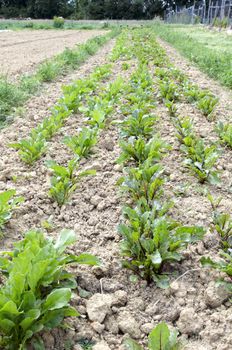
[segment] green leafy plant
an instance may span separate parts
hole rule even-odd
[[[174,101],[172,101],[166,100],[165,105],[168,109],[170,116],[175,117],[177,112],[177,108]]]
[[[193,135],[193,124],[192,120],[188,117],[180,118],[181,117],[177,117],[173,119],[175,127],[176,127],[177,133],[176,135],[181,144],[182,143],[183,143],[185,138],[189,136]]]
[[[224,144],[232,148],[232,124],[226,123],[228,124],[223,124],[223,123],[219,121],[216,128],[216,132],[217,132],[223,144]]]
[[[60,109],[54,110],[52,116],[44,119],[40,125],[36,128],[34,129],[36,133],[41,134],[44,138],[47,141],[51,139],[64,124],[65,120],[66,119],[71,115],[72,111],[59,108]]]
[[[95,343],[91,340],[87,339],[82,339],[78,341],[78,343],[83,350],[92,350],[93,347]]]
[[[51,178],[51,187],[49,191],[49,194],[53,200],[57,202],[59,206],[64,205],[69,199],[77,187],[77,185],[81,178],[90,175],[95,175],[95,170],[89,170],[81,172],[77,174],[75,173],[77,169],[78,165],[79,157],[77,157],[68,162],[67,167],[62,166],[51,160],[46,162],[47,167],[53,172],[53,176]]]
[[[118,159],[118,163],[126,163],[129,161],[133,161],[137,163],[135,164],[140,164],[144,162],[144,161],[148,159],[152,159],[155,163],[162,159],[164,153],[169,149],[169,146],[162,140],[158,137],[155,137],[149,140],[148,142],[141,137],[137,138],[131,137],[126,141],[120,141],[120,146],[122,151],[120,156]]]
[[[229,252],[221,251],[220,252],[221,259],[219,261],[215,261],[213,260],[209,257],[203,257],[201,258],[201,262],[204,267],[210,267],[226,274],[228,278],[229,279],[223,278],[218,280],[218,284],[224,285],[229,291],[231,294],[232,292],[232,253],[230,248],[228,251]]]
[[[89,116],[88,124],[92,126],[97,128],[102,129],[105,127],[106,117],[106,113],[104,109],[101,106],[97,105],[96,105],[94,109],[90,111]]]
[[[126,223],[119,226],[119,232],[123,238],[121,245],[121,253],[124,258],[123,262],[123,266],[131,269],[145,279],[149,281],[153,281],[161,288],[166,288],[169,284],[168,271],[165,272],[165,266],[173,262],[178,262],[182,260],[181,252],[188,244],[203,238],[204,232],[203,228],[197,227],[181,226],[178,222],[168,219],[165,215],[168,207],[162,207],[159,202],[154,202],[153,207],[144,211],[145,206],[140,203],[133,209],[129,207],[125,207],[123,212]]]
[[[167,80],[162,80],[159,84],[159,92],[161,97],[165,100],[176,102],[179,98],[179,91],[178,87],[173,81]]]
[[[218,172],[215,168],[215,165],[218,159],[219,154],[216,145],[205,146],[203,140],[193,135],[189,135],[183,139],[183,144],[180,148],[186,153],[187,157],[185,163],[189,168],[198,178],[201,183],[207,181],[213,184],[219,184],[219,179]]]
[[[215,108],[217,103],[218,103],[218,99],[214,97],[210,96],[206,96],[197,101],[197,107],[202,111],[203,115],[209,117],[207,118],[212,118],[212,114]]]
[[[130,168],[126,169],[127,171],[127,175],[123,177],[119,181],[121,185],[121,190],[128,193],[133,202],[137,202],[141,198],[145,198],[148,204],[152,207],[153,201],[161,196],[163,192],[162,187],[164,180],[162,177],[163,171],[161,164],[152,164],[152,161],[148,159],[137,168]]]
[[[223,249],[227,249],[232,248],[232,219],[229,213],[222,213],[218,211],[218,208],[222,199],[221,197],[217,199],[213,198],[213,196],[209,193],[207,196],[211,204],[213,211],[213,228],[215,229],[219,236],[221,241],[221,245]]]
[[[178,334],[179,333],[175,330],[170,330],[165,322],[161,322],[151,331],[148,337],[148,349],[151,350],[177,350],[181,348],[181,345],[177,338]],[[138,344],[137,342],[132,339],[129,338],[124,341],[124,344],[127,350],[143,350],[143,347]]]
[[[112,101],[116,101],[119,94],[123,91],[124,85],[124,79],[120,76],[117,78],[111,83],[109,85],[107,88],[107,93],[106,97],[108,100],[109,101],[114,100]]]
[[[0,268],[5,277],[3,286],[0,292],[0,346],[7,350],[26,350],[28,342],[33,338],[33,348],[38,350],[38,344],[43,345],[40,335],[42,331],[49,331],[54,328],[62,325],[63,319],[68,316],[78,316],[78,312],[74,308],[70,306],[71,294],[71,289],[76,288],[76,282],[74,276],[66,270],[66,266],[73,263],[95,265],[99,265],[99,260],[95,257],[89,254],[81,254],[78,256],[64,253],[65,248],[76,241],[76,235],[73,231],[67,230],[62,231],[56,242],[46,238],[42,232],[34,230],[28,232],[23,240],[15,244],[15,249],[11,252],[1,252],[0,263]]]
[[[122,65],[122,69],[126,71],[127,70],[130,68],[130,64],[126,62],[123,62]]]
[[[9,146],[18,150],[19,150],[19,154],[22,161],[29,165],[31,165],[36,161],[44,154],[45,154],[47,147],[46,141],[44,137],[40,132],[39,134],[34,130],[33,130],[30,135],[27,139],[23,139],[17,143],[13,143],[9,145]]]
[[[63,17],[59,17],[55,16],[53,19],[53,24],[54,28],[63,28],[65,23],[65,21]]]
[[[199,88],[195,85],[192,84],[188,81],[186,81],[183,86],[183,93],[186,98],[187,98],[188,102],[192,103],[198,101],[199,99],[200,92]]]
[[[7,190],[9,191],[0,192],[0,236],[2,233],[3,228],[4,230],[4,225],[9,221],[12,216],[13,211],[19,206],[19,204],[23,202],[25,198],[21,197],[15,197],[16,193],[16,191],[14,190]]]
[[[97,141],[97,130],[93,130],[89,128],[83,128],[79,133],[78,135],[72,136],[68,136],[64,138],[64,142],[75,154],[81,158],[83,157],[86,158],[91,154],[92,148],[96,145]]]
[[[133,136],[137,138],[140,136],[142,136],[147,139],[151,137],[154,132],[154,126],[157,119],[153,116],[149,114],[145,114],[144,115],[143,110],[135,110],[133,113],[120,123],[120,128],[122,137],[128,137]]]

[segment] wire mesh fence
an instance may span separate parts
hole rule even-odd
[[[205,0],[201,2],[196,3],[192,6],[188,7],[172,9],[167,9],[165,14],[165,18],[166,22],[171,23],[176,23],[195,24],[199,23],[208,24],[213,24],[226,27],[227,26],[232,25],[232,0],[209,0],[207,4]]]

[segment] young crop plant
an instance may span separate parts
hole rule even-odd
[[[188,81],[186,81],[183,85],[183,93],[186,98],[187,98],[188,102],[193,103],[198,101],[200,97],[200,92],[199,88],[195,85],[194,85]]]
[[[232,219],[229,213],[223,213],[219,212],[218,208],[220,204],[222,199],[221,197],[217,199],[213,198],[213,196],[209,193],[207,197],[209,200],[211,204],[213,211],[213,228],[218,234],[220,238],[221,247],[225,250],[230,249],[232,248]]]
[[[65,144],[80,158],[88,158],[91,153],[94,146],[96,145],[97,141],[97,129],[83,128],[79,133],[78,135],[72,136],[68,136],[64,138],[64,144]]]
[[[144,198],[149,206],[152,207],[155,200],[159,199],[163,193],[162,186],[164,182],[163,176],[163,167],[159,164],[154,164],[149,158],[137,168],[130,168],[126,169],[127,175],[121,178],[119,182],[121,184],[121,188],[122,192],[128,193],[134,204],[142,198]]]
[[[178,350],[182,349],[181,344],[177,338],[178,334],[179,333],[175,330],[169,330],[168,326],[165,322],[161,322],[151,331],[148,337],[148,349],[151,350]],[[137,342],[130,338],[129,338],[124,341],[124,344],[127,350],[143,350],[143,347],[138,344]]]
[[[14,250],[9,252],[1,252],[0,261],[0,270],[4,276],[3,283],[0,293],[0,347],[7,350],[27,350],[30,342],[33,349],[44,349],[41,333],[45,331],[50,332],[53,328],[62,326],[65,317],[79,315],[75,308],[71,307],[70,303],[72,296],[72,290],[77,287],[76,280],[72,274],[67,271],[67,266],[74,263],[78,264],[99,265],[99,260],[94,256],[85,253],[78,255],[74,255],[65,253],[66,248],[76,241],[76,235],[74,231],[64,229],[60,234],[56,242],[51,239],[46,238],[42,232],[34,230],[27,232],[24,239],[15,244]]]
[[[213,116],[213,112],[215,109],[217,102],[218,104],[218,99],[214,97],[210,96],[206,96],[198,100],[197,105],[198,108],[200,109],[204,116],[205,116],[210,120],[212,120]]]
[[[176,117],[177,112],[177,108],[174,101],[170,101],[168,99],[165,103],[165,105],[168,109],[169,113],[171,117]]]
[[[191,134],[192,136],[194,132],[193,127],[193,121],[189,117],[179,118],[181,117],[177,117],[173,119],[174,124],[176,128],[177,133],[176,135],[180,143],[184,143],[184,139],[187,137],[191,137]]]
[[[41,134],[44,138],[48,142],[57,132],[64,124],[66,119],[71,115],[72,111],[65,109],[65,107],[62,108],[61,106],[55,106],[57,107],[53,109],[53,112],[51,116],[47,118],[44,119],[41,124],[38,125],[34,130],[37,134]]]
[[[156,67],[154,71],[156,77],[157,77],[161,80],[165,80],[165,77],[166,79],[169,75],[169,70],[165,69],[167,68]]]
[[[157,162],[160,160],[170,147],[162,140],[157,136],[156,136],[151,139],[148,142],[141,137],[137,138],[131,137],[126,141],[122,140],[120,141],[121,153],[120,157],[118,159],[119,164],[123,163],[124,164],[133,161],[139,165],[148,159],[152,160],[153,162]]]
[[[215,165],[217,161],[219,156],[216,145],[205,146],[204,141],[200,138],[199,138],[194,135],[189,135],[183,139],[183,144],[180,148],[186,153],[187,157],[185,163],[192,173],[196,175],[200,182],[203,183],[207,181],[212,184],[217,184],[220,182],[218,172],[215,168]]]
[[[23,139],[17,143],[13,143],[9,145],[9,146],[18,150],[19,150],[19,154],[22,161],[29,165],[31,165],[36,161],[43,155],[45,154],[47,147],[46,141],[42,133],[37,133],[36,130],[32,130],[31,134],[30,135],[27,139]]]
[[[133,114],[127,117],[127,118],[120,122],[120,127],[121,135],[123,138],[127,138],[133,136],[137,138],[141,136],[147,139],[151,138],[153,133],[154,133],[154,126],[157,119],[155,116],[149,114],[145,114],[144,115],[143,110],[136,110],[131,113]]]
[[[67,203],[73,193],[77,187],[79,181],[83,177],[90,175],[95,175],[95,170],[89,170],[85,171],[75,174],[78,167],[79,156],[68,162],[68,167],[62,166],[51,160],[46,162],[47,167],[53,172],[51,179],[51,187],[49,191],[49,194],[52,199],[57,202],[60,207],[66,203]]]
[[[24,201],[24,197],[16,197],[16,191],[14,190],[7,190],[9,191],[0,192],[0,237],[3,233],[3,230],[6,223],[9,221],[12,216],[13,211]]]
[[[213,217],[213,221],[214,227],[217,232],[219,235],[221,240],[221,244],[224,250],[225,249],[232,248],[232,219],[229,213],[221,213],[215,212]]]
[[[172,263],[181,261],[182,257],[181,252],[188,244],[196,241],[202,239],[204,232],[203,228],[196,226],[192,227],[186,226],[182,226],[177,222],[169,219],[165,214],[166,210],[155,202],[153,208],[148,208],[148,211],[144,210],[145,206],[139,203],[135,208],[125,207],[123,213],[125,220],[124,224],[119,225],[119,232],[123,239],[121,245],[121,253],[123,257],[123,266],[132,270],[133,272],[138,274],[149,282],[153,281],[161,288],[166,288],[169,284],[169,273],[164,269]]]
[[[117,102],[116,101],[118,97],[120,93],[121,94],[124,88],[124,83],[125,85],[123,78],[120,76],[119,75],[112,83],[111,82],[107,88],[106,100],[111,101]]]
[[[101,105],[96,105],[94,109],[90,111],[89,116],[88,124],[94,128],[100,129],[104,129],[106,121],[106,117],[107,115],[105,111],[105,109],[103,109]]]
[[[205,267],[210,267],[217,270],[217,271],[225,273],[228,277],[222,278],[218,280],[218,284],[223,285],[231,294],[232,292],[232,254],[231,249],[227,249],[229,250],[226,252],[222,250],[221,252],[220,250],[220,255],[221,259],[216,261],[213,260],[209,257],[202,257],[201,260],[201,264]]]
[[[218,134],[222,143],[232,148],[232,124],[228,123],[227,124],[223,124],[223,123],[219,121],[216,128],[216,131]]]
[[[179,100],[180,95],[178,86],[172,81],[168,80],[164,80],[159,82],[159,93],[163,100],[166,101],[166,100],[175,102]]]
[[[99,93],[99,95],[89,96],[86,100],[84,105],[84,103],[80,105],[79,110],[82,113],[84,113],[88,119],[87,118],[88,122],[89,123],[94,127],[99,128],[104,128],[105,124],[105,120],[106,118],[113,110],[114,101],[110,99],[109,100],[107,94],[104,90],[103,93]],[[95,114],[99,114],[102,116],[100,117],[95,117]],[[91,118],[93,119],[91,122]]]

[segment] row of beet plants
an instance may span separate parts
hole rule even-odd
[[[73,152],[73,158],[68,162],[66,166],[62,166],[52,160],[46,162],[47,167],[52,171],[51,184],[49,192],[52,199],[57,202],[59,206],[67,203],[78,184],[81,178],[90,175],[95,175],[95,170],[90,170],[80,171],[80,161],[89,157],[98,141],[100,132],[106,126],[110,116],[111,115],[118,100],[121,96],[123,91],[123,79],[119,76],[112,82],[103,87],[99,93],[94,95],[90,95],[86,98],[85,103],[80,105],[80,109],[85,117],[86,126],[81,129],[78,134],[71,136],[66,136],[63,141],[66,146]]]
[[[80,79],[70,86],[64,87],[64,95],[53,108],[51,116],[43,120],[36,128],[32,130],[28,138],[20,140],[19,142],[11,145],[13,147],[19,150],[19,154],[22,161],[29,165],[31,165],[47,152],[48,143],[54,135],[64,124],[66,119],[73,113],[77,111],[85,97],[90,94],[94,94],[95,90],[99,87],[99,82],[109,76],[111,71],[111,65],[108,64],[101,67],[97,67],[88,79]],[[17,197],[14,188],[0,193],[0,233],[3,235],[5,225],[11,218],[15,209],[24,201],[24,197]],[[70,162],[69,167],[69,172],[72,172],[75,162]]]
[[[48,143],[64,124],[67,119],[72,114],[77,112],[82,100],[89,94],[97,90],[101,81],[110,75],[111,71],[111,66],[107,64],[101,67],[97,67],[93,73],[88,78],[80,79],[70,85],[63,88],[63,95],[52,109],[51,116],[46,118],[35,128],[31,132],[28,138],[23,139],[16,143],[10,144],[10,146],[18,150],[19,150],[19,155],[22,161],[29,165],[31,165],[43,156],[46,152],[48,145]]]
[[[118,182],[124,199],[126,203],[122,210],[122,218],[118,229],[122,239],[120,248],[123,266],[133,271],[133,278],[138,275],[150,283],[154,282],[160,288],[169,287],[170,277],[174,271],[174,266],[182,260],[182,252],[188,244],[203,238],[204,228],[196,226],[192,227],[183,225],[172,218],[169,214],[169,210],[173,205],[171,201],[166,201],[163,186],[166,180],[165,175],[165,170],[162,165],[162,160],[166,153],[171,151],[171,147],[163,141],[155,131],[158,118],[152,113],[156,103],[154,99],[155,93],[152,78],[150,71],[153,65],[157,66],[162,59],[162,54],[154,36],[149,34],[147,30],[139,31],[133,31],[132,35],[136,40],[133,48],[136,53],[139,61],[139,67],[132,75],[127,88],[127,93],[124,94],[124,103],[121,109],[123,119],[118,121],[120,133],[120,143],[121,153],[117,162],[123,166],[123,175]],[[177,338],[177,332],[170,331],[165,323],[160,323],[150,334],[148,340],[148,348],[152,350],[160,348],[160,342],[166,348],[171,350],[178,349],[180,344]],[[143,350],[141,346],[131,339],[126,339],[125,344],[128,349]]]
[[[64,137],[63,142],[70,150],[73,154],[73,158],[66,165],[62,166],[53,160],[47,161],[46,164],[52,173],[50,191],[49,189],[49,194],[52,199],[57,202],[60,207],[69,201],[70,197],[76,189],[82,177],[96,174],[96,170],[87,170],[81,171],[80,166],[80,161],[84,158],[86,159],[90,157],[99,139],[101,130],[108,126],[111,116],[126,88],[123,78],[119,75],[112,82],[106,83],[106,82],[98,86],[94,85],[92,87],[88,92],[79,102],[77,110],[81,113],[85,125],[76,135]],[[127,36],[123,33],[118,39],[111,55],[111,61],[113,61],[125,59],[124,54],[124,49]],[[73,89],[69,87],[65,89],[66,91],[71,97]]]
[[[173,123],[176,129],[176,137],[178,138],[180,149],[186,157],[184,163],[198,179],[201,184],[207,182],[213,185],[217,185],[220,181],[219,172],[217,169],[217,162],[222,150],[219,143],[229,148],[232,146],[232,125],[229,123],[224,123],[218,120],[215,130],[220,138],[220,142],[210,143],[206,144],[202,137],[195,134],[194,127],[194,121],[189,117],[183,117],[179,115],[177,105],[183,95],[189,102],[195,104],[210,121],[215,120],[215,109],[218,99],[206,90],[201,90],[195,85],[191,84],[183,73],[169,64],[164,63],[164,67],[155,69],[155,73],[159,80],[158,87],[159,93],[158,93],[168,110]],[[232,219],[230,214],[221,210],[220,205],[223,197],[214,198],[209,192],[207,196],[212,206],[212,221],[211,230],[217,233],[220,244],[220,260],[215,261],[208,257],[204,257],[200,260],[203,266],[213,268],[220,272],[224,272],[224,277],[220,278],[217,283],[225,286],[231,293],[232,289],[231,279],[232,277]]]
[[[129,93],[123,97],[127,100],[122,110],[127,117],[119,123],[121,138],[120,144],[121,152],[118,162],[123,165],[124,175],[120,181],[122,191],[126,194],[128,204],[123,209],[123,222],[119,227],[119,231],[123,238],[121,246],[121,251],[124,258],[123,262],[125,266],[129,268],[150,282],[154,281],[159,287],[167,287],[169,279],[168,266],[173,262],[178,262],[182,259],[181,250],[185,248],[187,244],[202,238],[204,231],[202,227],[192,227],[184,226],[172,219],[168,213],[173,204],[165,200],[163,185],[165,181],[164,169],[162,165],[162,159],[171,148],[154,131],[157,118],[150,112],[154,105],[154,94],[152,78],[149,71],[150,62],[155,56],[156,62],[151,61],[157,66],[157,57],[154,52],[159,53],[159,48],[153,36],[149,36],[145,29],[142,34],[135,31],[133,34],[137,36],[136,47],[140,54],[140,65],[136,72],[131,77]]]
[[[160,46],[160,52],[162,52],[163,59],[155,70],[154,75],[157,80],[158,77],[158,83],[157,83],[159,92],[157,97],[163,100],[166,106],[171,114],[176,112],[176,103],[183,101],[190,103],[197,107],[209,121],[215,121],[217,118],[216,109],[219,99],[207,89],[200,89],[197,85],[192,83],[185,74],[171,64],[166,54]],[[215,130],[219,137],[220,143],[230,148],[232,147],[232,124],[228,122],[223,123],[220,119],[216,125]]]

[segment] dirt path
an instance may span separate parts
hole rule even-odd
[[[5,32],[0,33],[0,74],[6,74],[10,76],[17,76],[23,73],[31,73],[37,64],[61,52],[66,48],[72,48],[77,44],[81,44],[95,36],[104,34],[106,32],[102,30],[85,30],[81,31],[69,30],[60,30],[62,31],[52,30],[47,31],[39,30],[37,31],[27,31]]]

